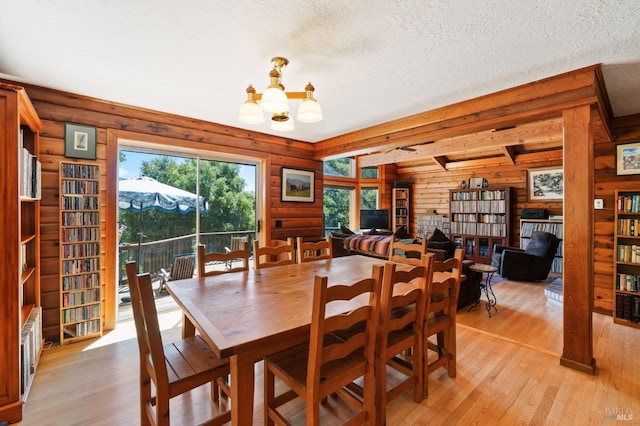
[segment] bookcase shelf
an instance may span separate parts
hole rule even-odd
[[[100,191],[99,182],[100,174],[98,165],[90,164],[61,162],[60,167],[60,210],[61,214],[60,239],[60,274],[61,278],[60,297],[60,343],[64,344],[95,337],[102,335],[102,323],[104,292],[104,286],[101,280],[100,267],[101,246],[100,233]]]
[[[417,215],[417,237],[424,238],[428,239],[433,233],[435,229],[439,229],[447,236],[451,235],[450,234],[449,217],[447,216],[435,214],[427,214],[423,215]]]
[[[394,232],[398,230],[401,226],[405,226],[408,233],[410,229],[409,224],[410,213],[409,206],[409,188],[392,188],[392,217],[393,221],[392,230]]]
[[[450,190],[450,225],[451,237],[457,248],[463,248],[466,258],[481,263],[491,263],[492,252],[494,245],[509,245],[510,219],[510,209],[511,187],[500,187],[498,188],[466,189]]]
[[[42,333],[42,315],[40,294],[40,218],[41,167],[38,160],[39,150],[39,134],[42,124],[24,88],[7,83],[0,83],[0,129],[0,154],[2,169],[3,195],[1,199],[0,218],[0,233],[3,238],[3,253],[0,265],[0,293],[3,299],[3,308],[0,313],[0,420],[14,423],[22,421],[22,411],[31,386],[43,346]]]
[[[552,266],[551,272],[558,273],[562,273],[562,260],[563,246],[562,242],[563,238],[563,221],[561,220],[550,219],[546,220],[540,219],[521,219],[520,224],[520,248],[525,250],[530,240],[531,234],[535,231],[544,231],[554,234],[560,241]]]
[[[640,328],[640,192],[630,191],[616,191],[615,197],[617,201],[615,219],[614,256],[615,262],[615,270],[613,287],[615,296],[614,301],[613,318],[616,323]]]

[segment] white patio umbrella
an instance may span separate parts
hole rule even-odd
[[[138,258],[140,254],[140,245],[143,237],[142,228],[142,212],[153,209],[159,209],[168,212],[178,212],[184,214],[198,209],[202,214],[208,210],[208,204],[203,196],[197,197],[196,194],[159,182],[151,177],[138,177],[133,179],[120,180],[118,184],[119,188],[119,193],[118,204],[120,209],[140,212],[139,213],[138,246]]]

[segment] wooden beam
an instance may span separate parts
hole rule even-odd
[[[468,135],[443,139],[424,145],[414,146],[415,151],[394,150],[390,152],[367,155],[359,158],[359,165],[364,166],[370,166],[420,160],[429,157],[436,157],[472,151],[481,151],[490,148],[518,145],[529,143],[560,142],[562,138],[562,118],[553,119],[525,124],[517,127],[499,131],[492,130]]]
[[[503,149],[506,157],[509,161],[511,164],[515,164],[515,151],[513,147],[514,146],[504,146]]]
[[[444,170],[446,170],[447,169],[446,164],[447,166],[447,161],[445,156],[435,156],[437,157],[433,157],[434,162],[438,165]]]
[[[595,361],[593,357],[592,336],[592,317],[591,306],[593,302],[594,258],[594,233],[584,231],[594,229],[593,199],[594,189],[594,151],[591,127],[590,106],[583,106],[563,111],[564,130],[564,225],[563,248],[563,271],[564,299],[563,308],[564,328],[563,353],[560,361],[563,365],[593,374],[595,370]]]

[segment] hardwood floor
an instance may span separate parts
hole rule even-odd
[[[390,402],[387,412],[387,425],[443,424],[558,425],[571,424],[616,424],[616,414],[626,415],[626,424],[640,424],[640,362],[640,330],[613,324],[611,317],[593,314],[594,353],[597,363],[596,375],[592,376],[558,365],[562,349],[562,308],[547,305],[543,294],[544,284],[505,281],[494,286],[499,308],[489,319],[483,302],[470,312],[465,309],[458,312],[458,351],[457,378],[450,379],[443,368],[429,376],[429,397],[420,404],[414,403],[410,390]],[[44,353],[25,407],[23,425],[134,425],[139,423],[138,394],[138,355],[133,322],[124,322],[103,338],[60,347],[55,345]],[[205,386],[189,396],[175,399],[171,407],[174,424],[193,424],[204,419],[221,407],[214,407],[209,397],[209,388]],[[180,311],[160,315],[164,339],[174,339],[180,336]],[[256,388],[254,424],[262,424],[262,363],[256,365]],[[333,424],[328,410],[321,424]],[[300,412],[294,404],[292,412]]]

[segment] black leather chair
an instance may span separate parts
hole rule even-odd
[[[492,257],[492,265],[498,268],[498,273],[504,278],[523,281],[537,281],[546,279],[552,266],[553,260],[559,244],[559,239],[553,234],[542,231],[534,231],[531,236],[529,243],[524,250],[517,248],[499,245],[495,245]]]

